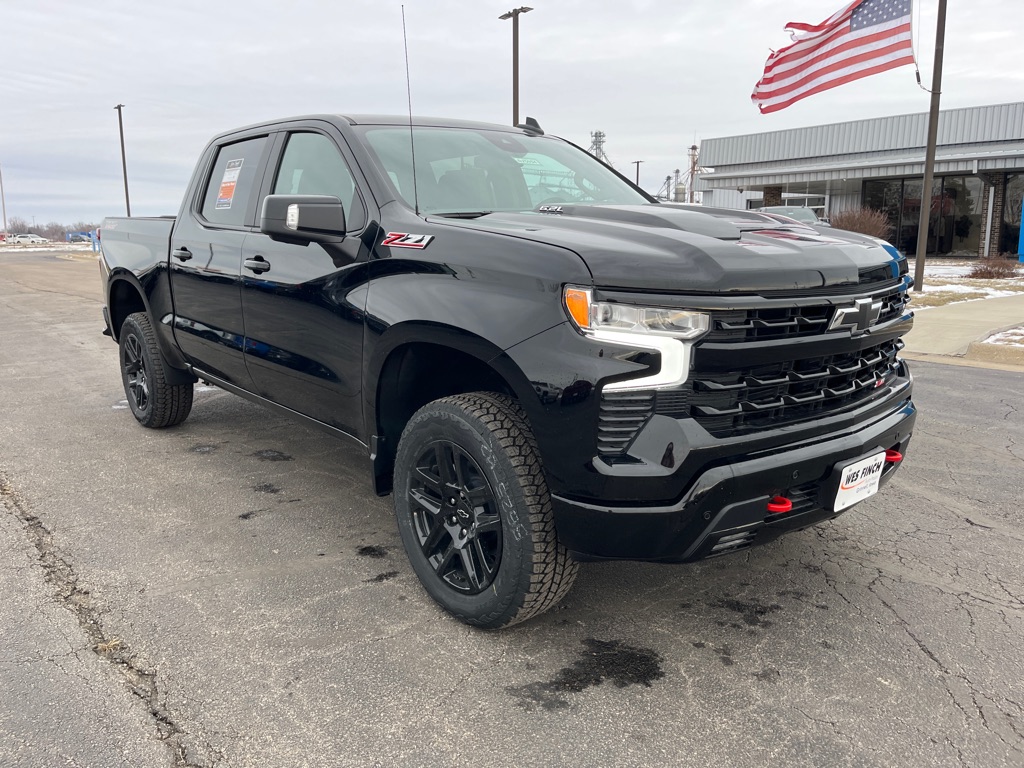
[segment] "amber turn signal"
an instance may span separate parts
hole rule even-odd
[[[591,294],[589,290],[585,289],[570,287],[566,287],[564,293],[564,300],[565,306],[570,316],[577,326],[582,329],[586,329],[590,327]]]

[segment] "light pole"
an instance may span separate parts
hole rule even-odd
[[[636,167],[636,176],[635,174],[636,182],[636,186],[640,187],[639,186],[639,166],[644,160],[631,161]]]
[[[518,19],[519,15],[534,10],[530,7],[522,6],[499,16],[500,20],[512,19],[512,61],[513,71],[512,78],[513,100],[513,118],[512,123],[514,127],[519,124],[519,56],[518,52],[519,44],[519,31]]]
[[[123,104],[117,104],[114,108],[118,113],[118,117],[120,140],[121,153],[123,176],[125,194],[126,212],[126,216],[131,217],[127,175],[125,149],[123,126],[122,113]]]
[[[0,168],[0,206],[2,206],[3,224],[3,231],[6,236],[7,230],[7,225],[6,208],[2,175],[2,168]]]

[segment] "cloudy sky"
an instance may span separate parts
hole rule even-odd
[[[402,113],[407,109],[399,0],[163,0],[0,0],[0,158],[8,216],[67,223],[124,214],[115,104],[123,103],[132,212],[137,215],[175,214],[195,161],[207,140],[215,133],[269,118],[321,112]],[[818,95],[773,115],[760,115],[748,99],[770,49],[787,44],[786,21],[821,22],[847,0],[528,0],[535,10],[521,17],[521,116],[534,115],[546,130],[588,147],[592,130],[607,133],[606,153],[620,171],[632,176],[634,160],[641,160],[641,186],[655,192],[673,169],[686,166],[686,148],[695,140],[876,116],[928,111],[928,95],[917,87],[909,66]],[[511,118],[511,23],[496,18],[514,5],[506,0],[405,0],[415,113],[508,123]],[[1024,100],[1024,67],[1019,50],[1024,28],[1021,0],[950,2],[941,106],[950,108]],[[924,81],[930,81],[937,0],[920,0],[917,51]]]

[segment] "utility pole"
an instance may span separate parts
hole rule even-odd
[[[512,19],[512,80],[513,98],[512,107],[513,117],[512,124],[516,127],[519,123],[519,15],[532,11],[531,7],[522,6],[499,16],[500,20]]]
[[[2,206],[3,226],[2,232],[7,233],[7,224],[6,207],[3,184],[2,173],[2,167],[0,167],[0,206]]]
[[[131,217],[127,174],[125,149],[122,114],[123,104],[117,104],[114,108],[118,113],[118,118],[121,154],[126,207],[126,216]]]
[[[640,187],[639,186],[639,166],[644,160],[631,161],[636,167],[636,186]]]
[[[938,0],[938,10],[933,75],[931,83],[931,99],[928,128],[923,185],[921,199],[915,267],[915,291],[920,292],[924,287],[924,272],[929,226],[931,215],[932,189],[936,151],[944,44],[944,35],[946,19],[946,0]]]

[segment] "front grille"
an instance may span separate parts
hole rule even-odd
[[[858,407],[886,394],[885,386],[891,384],[898,375],[897,353],[903,346],[900,340],[890,340],[856,352],[793,360],[788,360],[744,368],[738,371],[725,373],[704,373],[697,371],[679,390],[661,390],[656,393],[655,412],[675,418],[693,418],[715,437],[728,437],[785,425]]]
[[[598,431],[598,454],[604,456],[612,456],[624,453],[629,444],[653,413],[655,396],[651,390],[637,392],[606,392],[602,393]]]
[[[711,314],[710,331],[697,342],[691,357],[692,367],[685,382],[677,388],[626,392],[602,392],[597,452],[609,461],[634,461],[626,453],[639,432],[654,415],[693,420],[716,438],[731,438],[846,413],[884,401],[906,374],[898,357],[904,343],[894,336],[909,327],[907,279],[891,278],[891,265],[885,267],[890,277],[884,281],[881,269],[863,273],[861,291],[840,296],[825,288],[818,297],[779,295],[709,301],[700,309]],[[835,329],[829,330],[839,308],[846,308]],[[685,307],[688,299],[677,299]]]
[[[809,336],[825,333],[838,305],[834,302],[802,306],[778,307],[763,307],[741,310],[719,311],[712,313],[712,326],[705,338],[709,342],[743,342],[780,339]],[[876,324],[884,323],[902,316],[909,300],[909,294],[901,284],[895,284],[885,291],[872,295],[873,300],[882,304]]]

